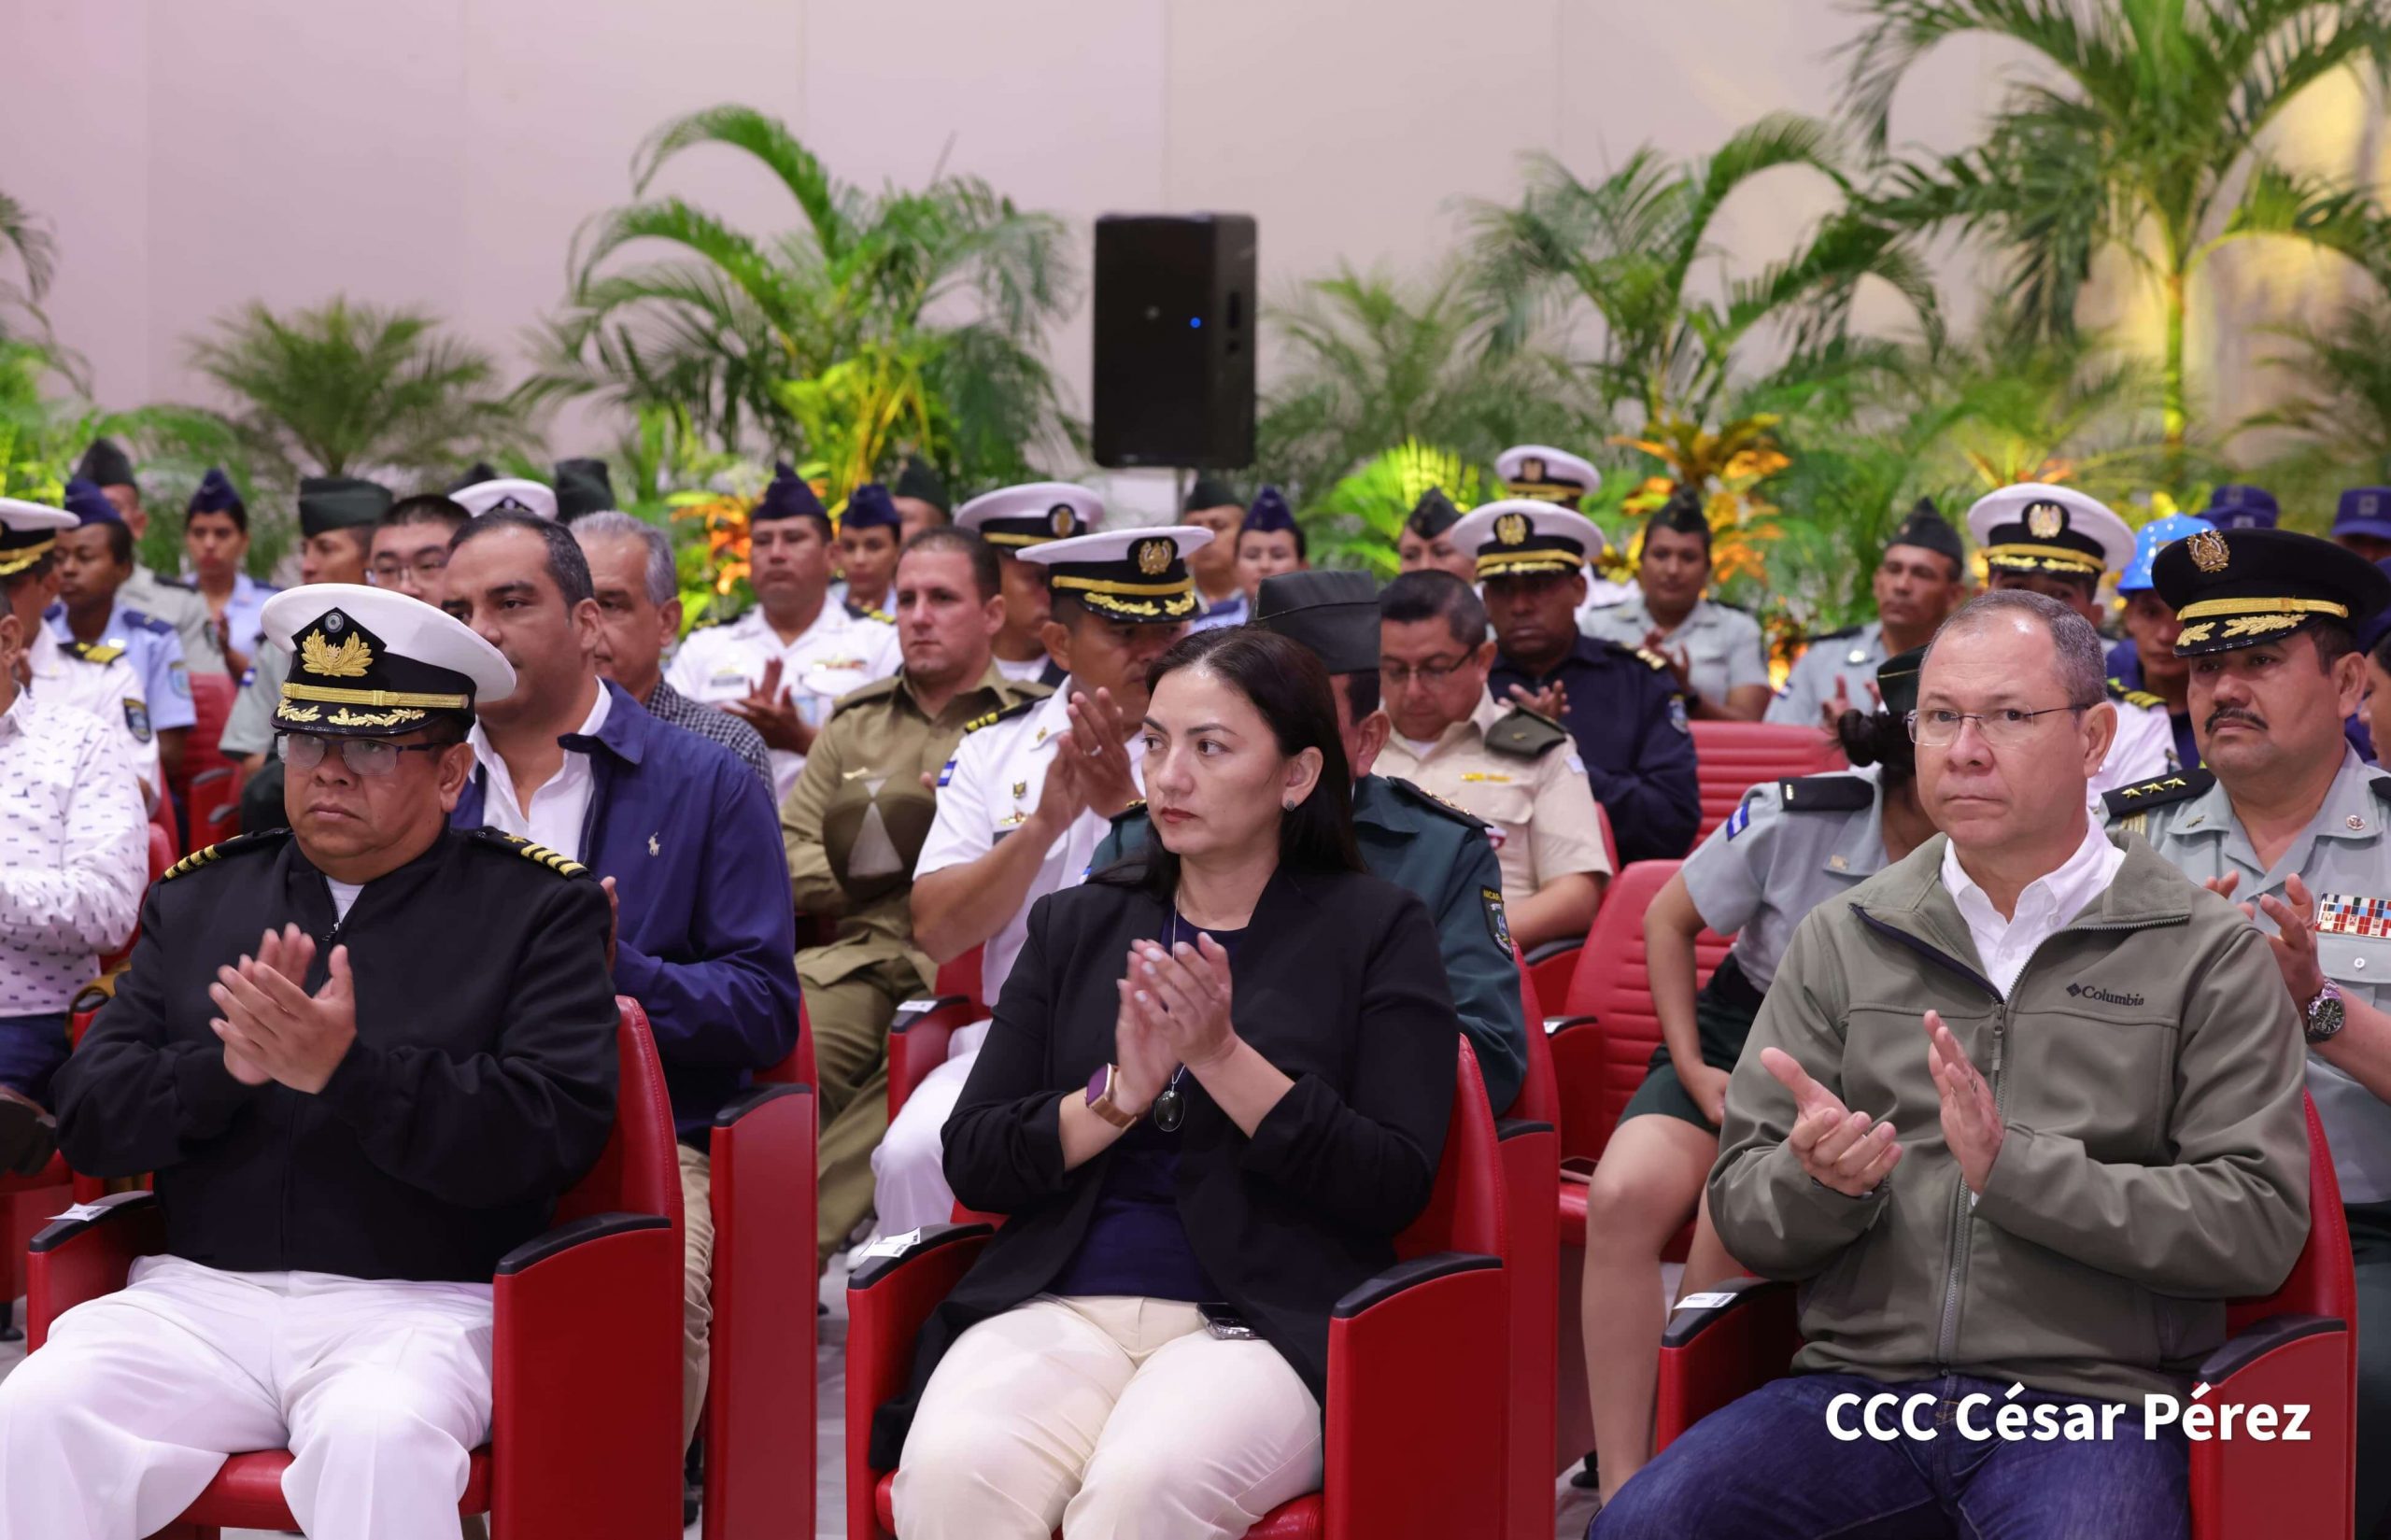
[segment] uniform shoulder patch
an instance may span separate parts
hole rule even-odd
[[[2203,769],[2192,769],[2111,791],[2103,795],[2103,804],[2111,819],[2122,818],[2198,797],[2214,785],[2214,775]]]
[[[1858,635],[1865,628],[1856,625],[1836,629],[1813,633],[1806,638],[1807,643],[1815,643],[1838,640]]]
[[[2106,694],[2111,701],[2133,706],[2143,709],[2164,709],[2166,703],[2163,697],[2147,691],[2130,689],[2123,685],[2121,680],[2112,677],[2106,681]]]
[[[851,707],[895,694],[902,675],[892,674],[884,678],[872,681],[838,698],[831,710],[834,717]]]
[[[1489,827],[1484,820],[1401,777],[1388,776],[1382,778],[1410,805],[1461,824],[1483,835]]]
[[[516,855],[546,868],[560,877],[571,878],[590,876],[588,868],[547,847],[534,843],[523,838],[485,827],[472,831],[472,838],[481,843]]]
[[[2371,791],[2378,800],[2391,802],[2391,775],[2379,774],[2370,778],[2370,784]]]
[[[125,650],[121,644],[100,643],[84,643],[78,641],[65,643],[64,651],[79,660],[100,666],[106,666],[123,657]]]
[[[230,855],[277,847],[290,836],[289,828],[275,828],[238,835],[193,852],[173,865],[158,880],[163,883],[172,881],[216,863]]]
[[[962,733],[966,736],[1002,721],[1009,720],[1026,713],[1039,703],[1042,697],[1026,698],[975,718],[966,724]]]
[[[1537,758],[1572,740],[1565,726],[1523,707],[1514,709],[1486,732],[1484,742],[1490,751],[1518,757]]]
[[[1865,776],[1840,774],[1785,779],[1778,783],[1781,806],[1787,812],[1849,812],[1868,808],[1875,801],[1875,788]]]

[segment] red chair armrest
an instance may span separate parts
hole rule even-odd
[[[816,1102],[810,1085],[773,1082],[743,1094],[717,1114],[710,1133],[710,1204],[714,1224],[704,1505],[710,1534],[810,1534],[814,1523],[816,1230]]]
[[[873,1502],[882,1473],[871,1469],[868,1457],[870,1425],[880,1406],[904,1391],[913,1370],[915,1339],[929,1315],[968,1271],[994,1232],[985,1224],[924,1226],[910,1241],[898,1236],[878,1244],[880,1254],[869,1255],[850,1276],[845,1398],[848,1533],[850,1540],[881,1540]]]
[[[191,778],[190,786],[194,791],[201,787],[212,784],[219,781],[229,781],[236,774],[233,766],[220,765],[215,768],[202,771]]]
[[[1592,1024],[1598,1022],[1599,1017],[1593,1013],[1563,1016],[1547,1016],[1544,1021],[1544,1029],[1548,1037],[1555,1036],[1572,1028]]]
[[[678,1532],[681,1489],[681,1375],[683,1241],[672,1221],[657,1214],[602,1213],[575,1220],[516,1249],[499,1263],[494,1282],[492,1533],[522,1540],[644,1540]]]
[[[1660,1363],[1654,1448],[1656,1453],[1703,1417],[1785,1373],[1800,1340],[1793,1286],[1744,1276],[1730,1279],[1688,1298],[1704,1302],[1676,1308],[1664,1329]]]
[[[2197,1378],[2208,1391],[2184,1406],[2208,1406],[2210,1437],[2190,1443],[2190,1486],[2194,1540],[2218,1540],[2260,1533],[2347,1538],[2354,1528],[2355,1429],[2355,1342],[2346,1322],[2334,1318],[2287,1313],[2265,1318],[2232,1336],[2202,1363]],[[2278,1407],[2270,1439],[2255,1437],[2241,1415],[2224,1437],[2225,1407]],[[2294,1406],[2306,1406],[2299,1441],[2285,1439]]]
[[[973,1010],[967,996],[915,996],[899,1004],[892,1019],[888,1045],[887,1094],[889,1117],[892,1122],[913,1089],[948,1056],[953,1032],[970,1024]]]
[[[1328,1540],[1380,1540],[1392,1534],[1488,1534],[1505,1505],[1509,1280],[1497,1257],[1439,1251],[1399,1263],[1350,1292],[1333,1308],[1330,1329],[1323,1491]]]
[[[1509,1420],[1506,1438],[1509,1465],[1505,1533],[1512,1540],[1546,1540],[1554,1531],[1553,1454],[1559,1363],[1559,1134],[1549,1123],[1507,1118],[1497,1123],[1498,1154],[1502,1164],[1510,1306],[1508,1314]]]
[[[87,1212],[56,1219],[30,1241],[27,1261],[27,1336],[29,1352],[43,1346],[51,1322],[72,1307],[124,1288],[133,1261],[163,1249],[163,1214],[153,1193],[134,1192],[106,1197],[87,1207]]]

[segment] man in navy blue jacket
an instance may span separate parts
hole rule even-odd
[[[602,878],[618,910],[613,981],[645,1009],[659,1050],[678,1130],[687,1248],[685,1287],[685,1426],[693,1433],[706,1381],[712,1246],[705,1133],[714,1116],[761,1070],[785,1058],[798,1044],[800,1005],[789,880],[775,812],[758,777],[729,749],[658,720],[595,670],[599,618],[588,569],[575,539],[560,526],[524,515],[493,512],[462,526],[451,542],[445,608],[499,648],[517,670],[518,689],[482,713],[469,738],[477,761],[451,818],[460,828],[489,825],[579,861]]]

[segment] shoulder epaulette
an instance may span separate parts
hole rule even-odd
[[[1633,646],[1616,642],[1606,642],[1606,645],[1618,653],[1640,661],[1654,671],[1664,671],[1670,667],[1667,659],[1655,651],[1638,646]]]
[[[161,573],[152,573],[162,586],[196,594],[198,590],[195,581]]]
[[[1401,777],[1383,777],[1394,790],[1419,808],[1464,825],[1474,831],[1483,834],[1489,827],[1484,820]]]
[[[102,643],[67,642],[63,648],[66,653],[79,660],[102,666],[112,663],[124,655],[123,645]]]
[[[1863,626],[1857,625],[1837,629],[1815,633],[1807,637],[1806,642],[1814,643],[1838,640],[1857,635],[1863,629]]]
[[[2380,800],[2391,803],[2391,775],[2379,774],[2370,778],[2370,784],[2374,796]]]
[[[1832,774],[1780,780],[1778,784],[1781,806],[1788,812],[1848,812],[1868,808],[1875,798],[1875,787],[1867,777],[1848,774]]]
[[[1008,720],[1025,713],[1038,704],[1040,698],[1026,698],[973,719],[966,724],[962,733],[966,736],[1001,721]]]
[[[192,852],[168,869],[160,878],[160,882],[171,881],[219,861],[229,855],[277,845],[290,836],[289,828],[275,828],[241,834]]]
[[[1565,726],[1521,706],[1509,713],[1486,732],[1484,742],[1490,751],[1517,757],[1536,758],[1572,740]]]
[[[2208,791],[2214,784],[2214,774],[2202,769],[2191,769],[2129,786],[2119,787],[2103,795],[2103,803],[2110,818],[2119,818],[2192,798]]]
[[[691,634],[723,626],[738,619],[743,612],[729,612],[710,611],[707,615],[697,621],[690,628]]]
[[[2147,691],[2130,689],[2123,685],[2120,680],[2113,677],[2106,681],[2106,692],[2111,701],[2146,709],[2164,709],[2166,702],[2163,697]]]
[[[1113,815],[1110,821],[1114,827],[1129,822],[1149,819],[1148,805],[1144,799],[1140,798],[1131,802],[1119,812]]]
[[[172,634],[177,629],[171,623],[139,611],[128,610],[123,613],[122,617],[140,629],[154,634]]]
[[[853,618],[873,621],[884,624],[894,625],[893,617],[878,608],[867,606],[859,606],[850,603],[844,606]]]
[[[566,878],[585,877],[590,875],[587,867],[547,847],[534,843],[523,838],[485,827],[472,830],[472,837],[480,842],[518,855],[546,868],[558,875]]]
[[[851,707],[893,694],[901,681],[901,674],[893,674],[868,683],[838,698],[832,707],[832,717]]]

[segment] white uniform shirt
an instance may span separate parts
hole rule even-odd
[[[2016,899],[2011,917],[2003,918],[1985,892],[1965,871],[1953,845],[1946,843],[1941,869],[1942,880],[1965,921],[1987,978],[2006,996],[2038,945],[2073,921],[2109,886],[2125,857],[2123,849],[2111,841],[2099,820],[2088,820],[2085,840],[2061,867],[2027,884]]]
[[[148,814],[130,757],[108,725],[88,712],[21,693],[0,719],[0,1017],[64,1012],[81,987],[98,976],[97,958],[121,945],[134,928],[147,880]]]
[[[486,780],[484,812],[487,826],[581,860],[583,834],[595,784],[588,754],[567,749],[557,771],[532,792],[529,809],[520,806],[504,759],[491,746],[478,720],[467,736]],[[577,732],[583,736],[596,736],[610,713],[611,693],[601,682],[592,709]]]
[[[2088,789],[2095,803],[2106,792],[2167,775],[2181,768],[2174,763],[2175,745],[2171,720],[2165,709],[2140,706],[2125,701],[2112,701],[2116,713],[2117,732],[2100,771],[2091,779]]]
[[[916,862],[913,879],[976,860],[1026,822],[1039,804],[1048,766],[1070,731],[1068,702],[1073,685],[1068,680],[1026,713],[965,735],[939,777],[936,818]],[[1082,813],[1048,850],[1024,902],[983,948],[982,1001],[993,1009],[1025,941],[1028,910],[1037,898],[1083,881],[1096,848],[1110,830],[1110,821],[1092,811]],[[1142,740],[1134,737],[1127,747],[1136,775],[1142,759]]]
[[[149,717],[146,695],[130,661],[120,656],[103,665],[85,661],[68,653],[47,626],[37,629],[27,649],[34,694],[46,704],[78,708],[101,719],[120,741],[140,783],[154,789],[161,787],[159,753]]]
[[[195,710],[191,699],[183,648],[173,625],[127,606],[120,594],[99,635],[101,644],[120,648],[140,679],[151,728],[157,730],[187,728],[196,724]],[[63,645],[75,640],[63,605],[54,605],[46,615],[47,625]]]
[[[1715,704],[1723,704],[1732,689],[1752,685],[1767,687],[1771,681],[1759,621],[1742,611],[1701,598],[1677,628],[1659,643],[1666,652],[1686,654],[1690,683],[1695,694]],[[1581,634],[1639,649],[1656,624],[1639,593],[1622,602],[1580,615]]]
[[[1004,678],[1016,682],[1035,682],[1040,679],[1052,661],[1046,655],[1041,654],[1035,658],[1023,661],[1015,661],[999,658],[993,659],[996,668]]]
[[[817,728],[828,723],[836,699],[865,685],[898,672],[902,660],[894,626],[854,616],[827,598],[814,623],[793,642],[784,644],[758,607],[724,625],[696,630],[684,640],[665,674],[666,682],[691,699],[712,706],[744,699],[760,685],[768,662],[781,662],[781,682],[802,720]],[[786,799],[804,766],[804,755],[772,748],[776,803]]]

